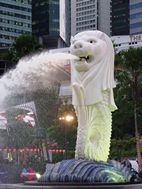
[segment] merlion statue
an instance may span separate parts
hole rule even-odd
[[[84,159],[102,161],[107,161],[109,153],[111,136],[112,119],[111,112],[117,109],[114,101],[113,92],[113,88],[115,87],[114,74],[114,52],[113,45],[110,38],[104,33],[100,31],[96,30],[97,31],[84,31],[77,34],[71,38],[71,43],[70,50],[71,54],[78,56],[81,59],[72,61],[71,66],[71,73],[72,95],[72,104],[74,105],[78,120],[78,129],[76,146],[75,157],[77,159]]]
[[[121,163],[113,160],[107,162],[109,153],[111,134],[111,129],[112,121],[111,112],[117,109],[114,101],[113,92],[113,88],[115,87],[114,74],[114,52],[112,43],[109,37],[101,31],[85,31],[80,33],[79,33],[72,38],[70,50],[73,55],[77,56],[75,60],[72,61],[71,66],[72,97],[72,102],[75,108],[78,119],[78,128],[75,159],[63,160],[54,164],[47,164],[45,172],[39,180],[39,182],[44,183],[49,182],[90,183],[94,184],[99,182],[106,183],[112,183],[135,182],[140,180],[139,175],[134,170],[122,165]]]

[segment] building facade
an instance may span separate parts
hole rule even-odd
[[[130,0],[130,6],[129,4],[130,14],[130,34],[133,34],[134,35],[142,33],[142,0]]]
[[[71,35],[73,35],[73,36],[77,33],[86,30],[99,30],[106,33],[108,35],[110,35],[110,14],[111,8],[110,4],[111,0],[73,0],[75,1],[71,1]]]
[[[32,32],[31,19],[32,18],[31,11],[31,0],[0,0],[0,48],[7,47],[11,46],[11,45],[18,36],[25,33],[30,33]]]
[[[129,35],[129,0],[111,0],[111,10],[112,8],[111,17],[111,36],[120,35]]]
[[[54,36],[59,35],[59,0],[44,0],[38,1],[40,0],[36,0],[32,1],[32,29],[33,34],[37,36],[48,35]]]
[[[110,26],[111,20],[111,0],[98,0],[98,30],[99,30],[105,33],[109,36],[110,36],[111,32],[111,24]]]
[[[112,11],[111,22],[111,34],[112,36],[119,35],[134,35],[141,34],[142,32],[142,0],[111,0],[111,7]]]
[[[70,42],[71,32],[71,0],[60,0],[60,16],[59,14],[60,18],[60,36],[65,43],[67,47],[68,45],[69,47]]]
[[[137,34],[139,35],[127,35],[121,36],[123,35],[117,36],[112,36],[111,39],[114,45],[116,52],[117,53],[118,53],[123,50],[126,50],[131,47],[135,48],[142,47],[142,34]]]
[[[47,0],[36,0],[32,1],[32,34],[38,38],[40,43],[47,48],[53,48],[58,47],[59,31],[59,5],[60,1],[58,0]]]
[[[71,35],[73,36],[77,33],[86,30],[93,30],[97,29],[98,21],[98,15],[97,17],[98,11],[98,5],[97,0],[75,0],[71,1]]]

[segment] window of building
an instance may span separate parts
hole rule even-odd
[[[142,22],[137,22],[139,23],[130,24],[130,29],[141,27],[142,27]]]
[[[142,6],[142,2],[139,3],[131,4],[130,5],[130,9],[134,9],[141,8]]]

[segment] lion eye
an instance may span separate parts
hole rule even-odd
[[[90,43],[95,43],[97,41],[93,40],[89,40]]]

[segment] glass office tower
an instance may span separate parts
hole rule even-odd
[[[59,0],[34,0],[32,3],[32,31],[34,36],[35,36],[41,40],[42,45],[48,48],[53,48],[58,46],[59,30]]]
[[[112,0],[111,3],[112,12],[111,19],[111,34],[112,36],[119,35],[129,35],[129,0]]]
[[[31,0],[0,0],[0,47],[9,47],[19,35],[26,33],[30,33],[32,32],[31,21],[32,16],[31,15]]]
[[[130,3],[129,7],[130,9],[130,34],[134,35],[138,34],[142,34],[142,0],[131,0]]]

